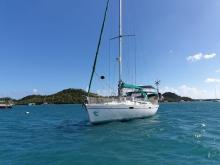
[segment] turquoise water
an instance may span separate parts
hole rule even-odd
[[[193,165],[198,164],[203,165],[220,164],[220,103],[206,103],[176,103],[162,104],[156,116],[146,119],[142,119],[125,122],[116,122],[103,125],[93,126],[89,124],[87,114],[79,105],[48,105],[28,107],[29,106],[16,106],[10,111],[0,111],[0,165],[51,165],[63,165],[76,164],[101,165],[124,164],[128,165],[133,164],[151,164],[158,165],[162,164],[166,165],[179,164]]]

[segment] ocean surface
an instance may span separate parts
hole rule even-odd
[[[96,165],[135,165],[141,164],[145,165],[149,164],[158,165],[218,165],[220,164],[220,103],[208,102],[194,103],[165,103],[161,105],[157,114],[152,118],[134,120],[126,122],[114,122],[102,125],[94,126],[89,124],[87,113],[82,108],[80,105],[57,105],[27,106],[16,106],[12,109],[8,111],[0,110],[0,165],[71,165],[75,164]]]

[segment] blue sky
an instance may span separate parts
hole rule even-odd
[[[106,1],[102,0],[40,0],[36,1],[32,0],[0,0],[0,73],[1,77],[0,86],[0,97],[7,96],[19,98],[31,93],[49,94],[67,88],[80,88],[87,89],[102,20]],[[137,71],[136,78],[136,84],[153,84],[156,79],[161,79],[161,91],[172,91],[181,95],[190,96],[194,98],[212,98],[216,89],[218,98],[220,95],[220,48],[220,0],[186,0],[182,1],[178,0],[124,0],[124,21],[124,34],[135,34],[137,37],[129,37],[124,39],[123,70],[123,79],[129,83],[134,83],[135,79],[134,69],[136,56]],[[117,40],[109,41],[110,38],[117,36],[118,30],[118,0],[111,0],[107,21],[100,52],[97,68],[97,75],[106,75],[106,80],[101,81],[96,77],[94,81],[93,91],[106,93],[106,86],[111,86],[114,92],[116,88],[115,83],[117,79]]]

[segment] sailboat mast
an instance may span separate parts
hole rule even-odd
[[[119,77],[118,92],[118,93],[119,98],[122,94],[121,88],[122,80],[122,61],[123,45],[123,33],[122,29],[123,25],[122,27],[123,22],[122,17],[122,0],[119,0],[119,56],[118,60],[119,64]]]

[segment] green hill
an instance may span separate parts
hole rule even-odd
[[[162,95],[163,97],[163,101],[166,102],[173,102],[188,101],[192,101],[194,100],[188,97],[182,97],[177,95],[177,94],[171,92],[167,92]]]
[[[64,90],[59,92],[51,95],[33,95],[27,96],[21,99],[16,101],[15,104],[22,105],[31,103],[40,104],[46,103],[51,104],[79,104],[84,102],[86,98],[87,92],[81,89],[66,89]],[[91,96],[98,96],[95,94],[91,94]]]

